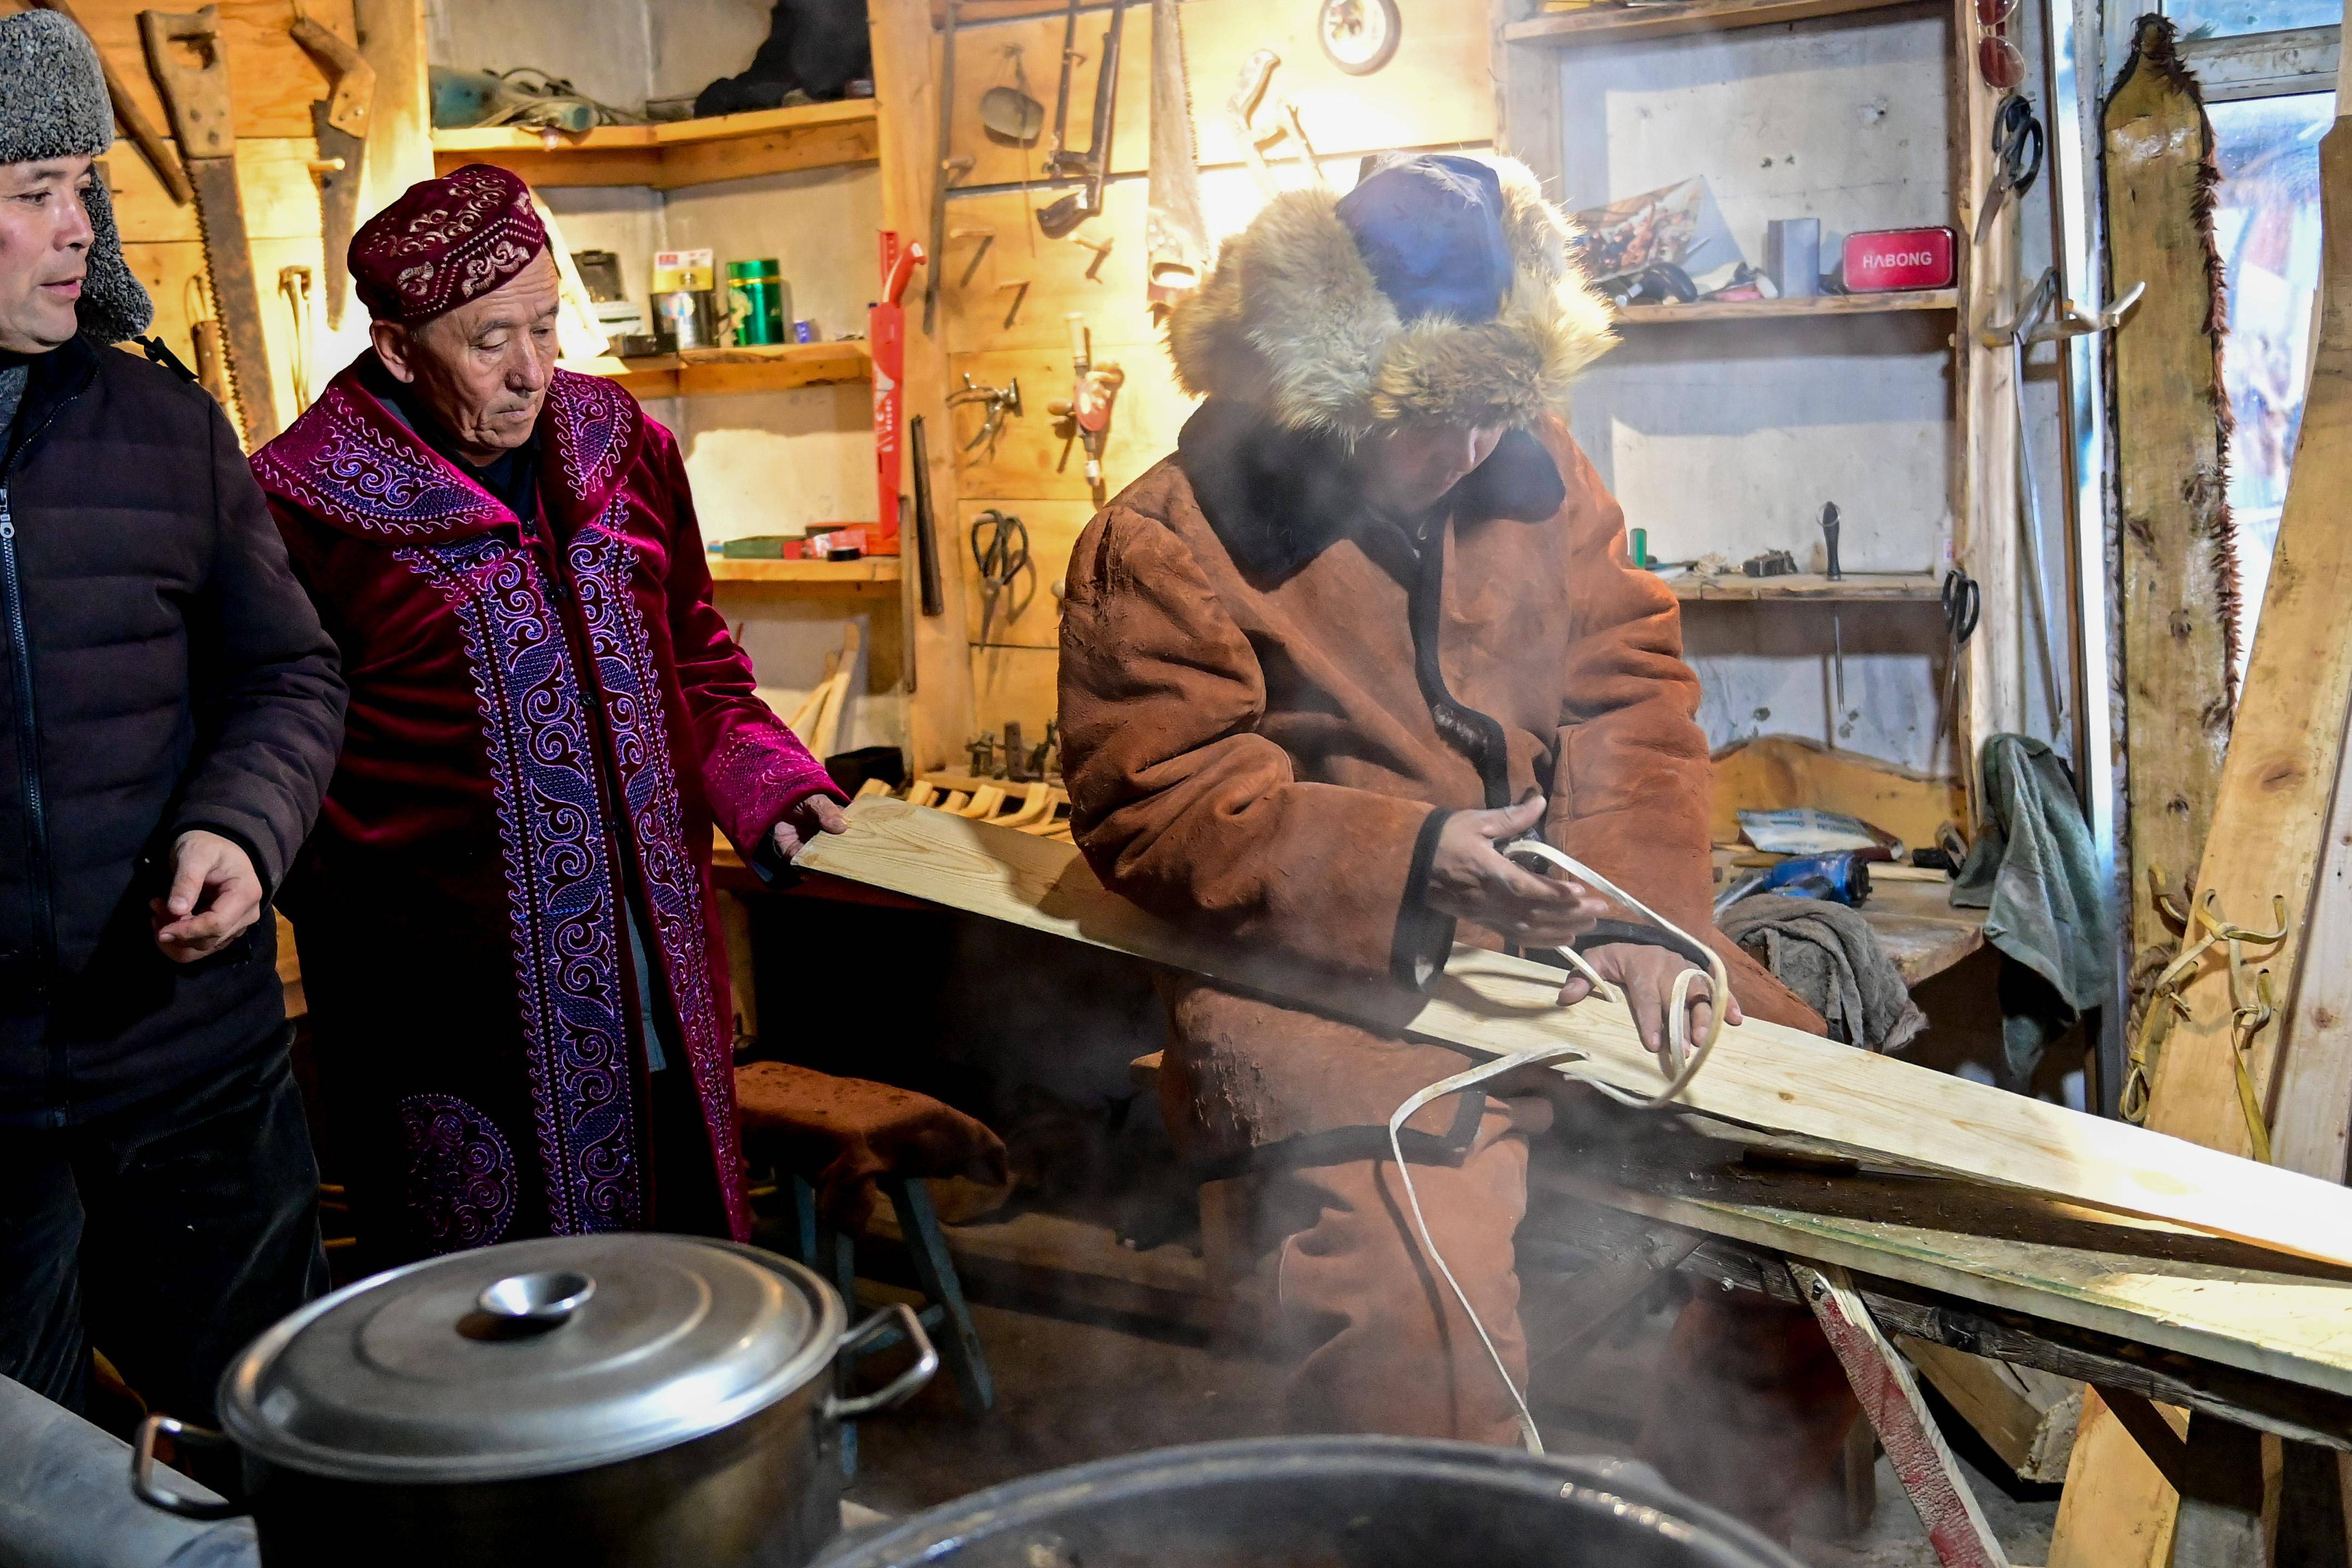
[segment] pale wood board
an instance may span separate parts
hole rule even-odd
[[[1030,745],[1045,738],[1045,725],[1056,718],[1058,710],[1058,649],[975,645],[969,651],[974,694],[976,730],[1001,732],[1008,721],[1020,723]]]
[[[506,127],[437,132],[433,136],[436,168],[445,174],[471,162],[489,163],[508,169],[536,187],[641,185],[665,190],[727,179],[876,162],[878,112],[873,100],[849,100],[653,125],[602,126],[579,134]]]
[[[2352,1135],[2352,794],[2339,773],[2303,941],[2303,958],[2285,1000],[2281,1048],[2284,1059],[2273,1125],[2273,1152],[2283,1164],[2325,1179],[2344,1181]]]
[[[2321,144],[2325,279],[2319,331],[2298,449],[2243,692],[2198,878],[2200,897],[2214,896],[2225,918],[2258,928],[2272,923],[2274,899],[2284,899],[2288,931],[2283,943],[2249,952],[2250,961],[2270,971],[2279,995],[2292,994],[2344,744],[2347,700],[2352,698],[2352,638],[2344,635],[2343,584],[2352,580],[2352,530],[2342,526],[2342,500],[2352,481],[2352,137],[2341,119]],[[2225,953],[2216,950],[2182,987],[2189,1013],[2173,1025],[2156,1074],[2148,1121],[2152,1126],[2213,1149],[2244,1154],[2252,1146],[2235,1088],[2231,995]],[[2263,1105],[2275,1110],[2280,1030],[2275,1022],[2257,1034],[2245,1056]],[[2330,1073],[2352,1070],[2345,1058],[2331,1052]],[[2300,1151],[2275,1150],[2282,1164],[2296,1163]]]
[[[1957,289],[1942,289],[1741,300],[1706,300],[1621,307],[1615,313],[1615,322],[1621,326],[1689,325],[1743,321],[1781,321],[1832,317],[1848,317],[1924,310],[1956,310],[1958,298]]]
[[[949,237],[942,273],[948,347],[958,355],[1022,349],[1066,353],[1069,336],[1065,316],[1073,310],[1085,313],[1097,351],[1116,348],[1132,376],[1149,366],[1154,374],[1168,374],[1161,334],[1146,302],[1145,184],[1129,180],[1106,186],[1103,212],[1081,224],[1066,238],[1048,238],[1039,231],[1034,215],[1043,192],[1007,192],[956,197],[949,204]],[[1090,247],[1107,243],[1112,247],[1099,257]]]
[[[1797,736],[1764,736],[1721,748],[1711,757],[1714,790],[1709,835],[1715,843],[1731,843],[1741,837],[1737,811],[1811,807],[1853,816],[1896,836],[1911,847],[1934,847],[1939,826],[1963,817],[1966,801],[1957,780],[1924,775],[1860,753],[1833,749]]]
[[[2201,858],[2229,738],[2231,656],[2217,545],[2226,510],[2218,341],[2200,175],[2209,170],[2213,133],[2193,92],[2140,59],[2108,100],[2104,117],[2106,182],[2113,221],[2106,225],[2111,278],[2145,282],[2147,291],[2112,342],[2119,489],[2125,748],[2128,781],[2132,943],[2136,991],[2149,984],[2176,948],[2175,932],[2154,905],[2149,876],[2159,869],[2176,903]]]
[[[1790,574],[1769,577],[1750,577],[1736,573],[1704,574],[1683,573],[1664,578],[1680,600],[1701,602],[1816,601],[1823,604],[1897,601],[1934,605],[1939,598],[1942,578],[1934,573],[1856,574],[1834,581],[1817,574]]]
[[[2352,1267],[2352,1191],[1887,1058],[1764,1022],[1727,1029],[1682,1104],[1721,1120],[1849,1148],[1903,1165],[2181,1225],[2269,1248]],[[1588,1053],[1587,1071],[1630,1090],[1654,1091],[1662,1079],[1622,1005],[1558,1005],[1559,971],[1497,953],[1461,947],[1426,995],[1333,978],[1320,981],[1265,953],[1240,952],[1171,925],[1104,889],[1074,848],[877,797],[852,805],[852,831],[809,847],[803,866],[1270,993],[1364,1026],[1458,1046],[1486,1058],[1575,1047]],[[2351,1295],[2331,1301],[2344,1340],[2352,1343]]]
[[[311,138],[310,102],[331,96],[325,70],[289,34],[294,13],[285,0],[219,0],[219,32],[230,73],[234,124],[237,138]],[[148,119],[159,128],[169,124],[145,62],[137,19],[142,11],[159,8],[141,0],[74,0],[74,13]],[[306,0],[307,14],[347,40],[355,35],[351,0]],[[26,9],[23,0],[0,0],[0,15]],[[137,153],[126,145],[120,154],[136,162]],[[199,7],[192,1],[174,9],[193,11]]]
[[[2179,1496],[2095,1390],[2086,1391],[2068,1480],[2062,1497],[2047,1568],[2164,1568],[2168,1563]],[[2185,1414],[2159,1405],[2178,1430],[2186,1433]]]
[[[1904,1335],[1895,1342],[1933,1387],[1949,1402],[2021,1480],[2044,1483],[2063,1481],[2082,1413],[2082,1384]]]

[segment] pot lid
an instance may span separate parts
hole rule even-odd
[[[417,1482],[499,1480],[566,1472],[648,1454],[723,1429],[780,1400],[829,1366],[844,1326],[844,1309],[832,1289],[802,1266],[745,1246],[682,1237],[630,1234],[559,1237],[513,1243],[425,1261],[357,1282],[283,1320],[246,1349],[223,1379],[222,1426],[248,1453],[290,1468],[354,1479]]]

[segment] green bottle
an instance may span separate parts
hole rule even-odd
[[[787,341],[785,323],[789,319],[788,289],[782,278],[780,259],[770,258],[727,263],[726,268],[729,305],[737,346],[782,344]]]

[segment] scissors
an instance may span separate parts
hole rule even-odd
[[[2042,168],[2045,149],[2045,132],[2029,100],[2021,94],[2013,93],[2002,100],[1994,116],[1992,145],[1997,167],[1975,226],[1975,244],[1982,246],[1999,212],[2012,195],[2021,197],[2032,186]]]
[[[1945,686],[1945,705],[1948,711],[1953,711],[1962,648],[1977,628],[1981,606],[1980,584],[1958,568],[1948,572],[1941,587],[1940,599],[1950,646]]]
[[[1030,567],[1030,544],[1026,526],[1018,516],[992,508],[979,513],[971,525],[970,540],[972,556],[981,579],[983,608],[980,640],[983,641],[999,596],[1010,591],[1023,572]]]

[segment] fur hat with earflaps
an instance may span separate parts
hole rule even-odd
[[[43,9],[0,17],[0,164],[105,154],[114,140],[114,118],[99,57],[88,37],[67,16]],[[145,331],[153,318],[152,301],[125,262],[108,193],[97,181],[86,203],[93,231],[78,317],[84,335],[103,342],[116,342]]]
[[[1570,258],[1571,226],[1521,163],[1500,157],[1491,163],[1457,155],[1391,155],[1343,198],[1319,189],[1278,195],[1243,233],[1226,241],[1208,279],[1171,314],[1168,341],[1180,379],[1190,393],[1262,405],[1282,428],[1356,441],[1383,424],[1419,416],[1476,426],[1523,426],[1564,407],[1574,377],[1614,343],[1609,308]]]

